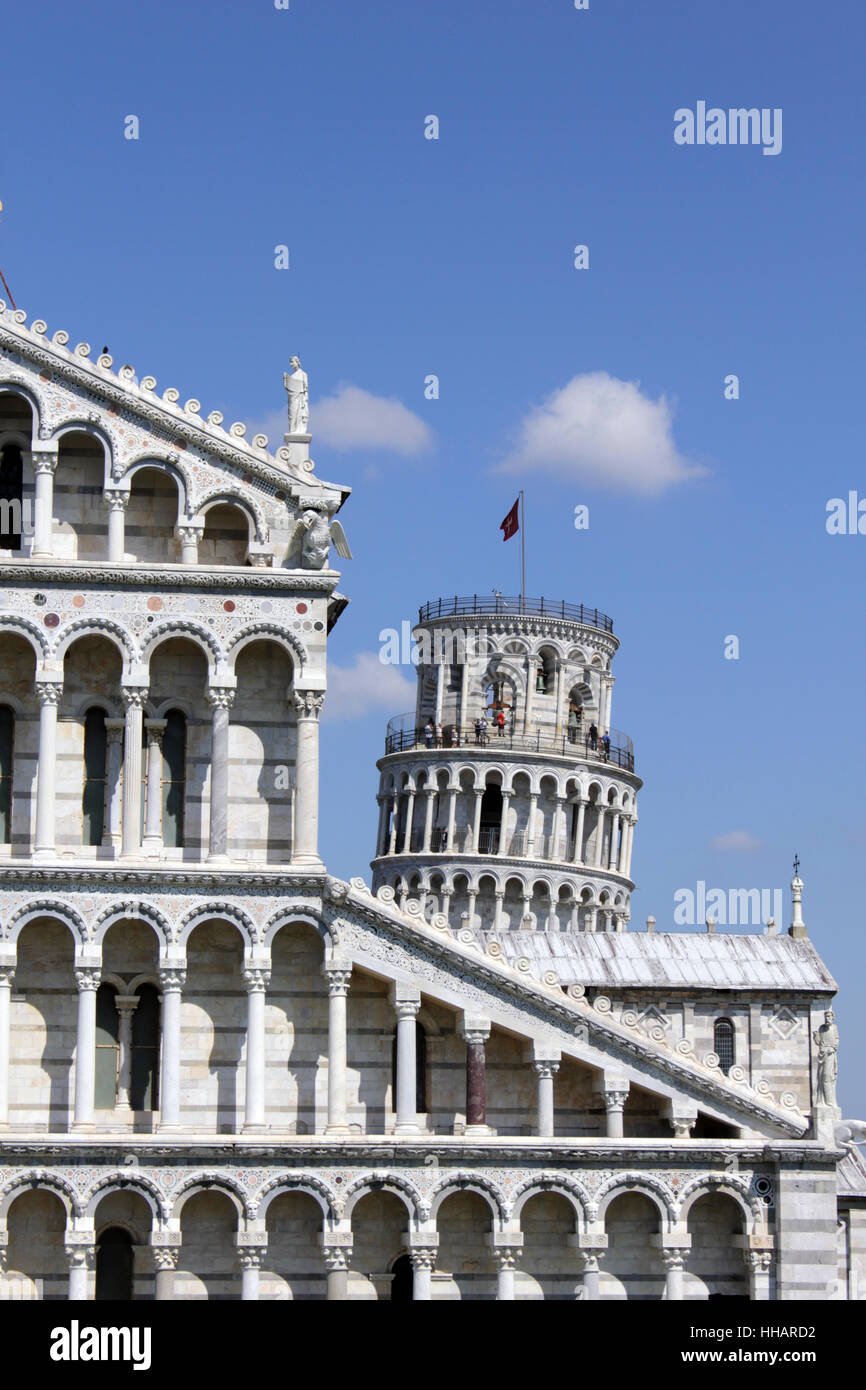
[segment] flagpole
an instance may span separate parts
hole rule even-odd
[[[521,508],[521,608],[525,608],[525,498],[524,491],[520,490]]]

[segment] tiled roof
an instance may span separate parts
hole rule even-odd
[[[795,939],[787,935],[752,935],[729,933],[561,933],[517,931],[494,934],[508,962],[523,956],[531,961],[534,974],[555,968],[564,986],[574,983],[614,990],[629,987],[764,990],[770,989],[836,992],[837,985],[808,939]]]

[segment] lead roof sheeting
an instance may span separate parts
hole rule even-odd
[[[478,935],[479,942],[496,937],[508,962],[526,956],[539,978],[548,969],[556,969],[564,985],[579,982],[588,986],[611,988],[635,986],[726,989],[762,989],[835,991],[836,985],[810,941],[782,935],[663,933],[554,933],[516,932]]]

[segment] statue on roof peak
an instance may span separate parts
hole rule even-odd
[[[295,355],[290,360],[290,365],[294,370],[290,373],[284,373],[283,384],[288,396],[288,435],[304,435],[308,433],[309,421],[309,397],[308,376],[302,369],[299,357]]]

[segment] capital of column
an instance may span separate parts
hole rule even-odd
[[[63,681],[47,680],[37,678],[35,684],[36,697],[40,706],[57,706],[63,694]]]
[[[603,1093],[605,1105],[608,1112],[621,1112],[624,1108],[629,1093],[628,1089],[617,1089],[605,1087]]]
[[[148,745],[161,746],[162,740],[167,724],[167,720],[150,719],[146,719],[144,723],[147,735]]]
[[[111,718],[106,718],[105,723],[107,742],[109,745],[121,743],[125,726],[125,722],[123,719]]]
[[[246,985],[248,993],[265,993],[271,978],[271,968],[262,966],[243,966],[242,975]]]
[[[428,1270],[432,1271],[435,1267],[437,1258],[437,1246],[415,1246],[409,1250],[409,1257],[413,1269]]]
[[[140,999],[138,995],[127,996],[116,994],[114,999],[114,1003],[118,1013],[122,1017],[131,1017],[138,1006]]]
[[[33,469],[35,475],[46,474],[54,475],[59,457],[58,450],[51,451],[43,449],[31,451],[31,461]]]
[[[160,985],[162,992],[181,992],[186,980],[186,966],[177,964],[168,966],[160,966],[158,970]]]
[[[209,687],[205,692],[207,702],[214,709],[232,709],[237,691],[232,687]]]
[[[147,686],[125,685],[121,685],[121,694],[125,705],[127,709],[134,708],[143,709],[149,694],[149,690]]]
[[[16,967],[15,965],[0,964],[0,988],[11,988],[14,982],[15,971]]]
[[[399,1000],[394,1003],[395,1014],[398,1019],[416,1019],[420,1010],[420,1001],[415,1001]]]
[[[151,1248],[154,1264],[157,1271],[164,1272],[172,1272],[176,1270],[180,1251],[178,1246],[157,1245],[153,1244]]]
[[[331,966],[326,964],[321,967],[328,984],[328,992],[330,997],[338,997],[347,995],[352,971],[351,965]]]
[[[72,1244],[67,1241],[64,1246],[69,1270],[82,1270],[91,1271],[95,1266],[96,1247],[94,1243],[84,1244]]]
[[[552,1079],[556,1074],[560,1067],[559,1061],[541,1060],[533,1060],[532,1067],[539,1079]]]
[[[680,1271],[684,1268],[685,1262],[690,1252],[690,1247],[682,1246],[675,1247],[666,1247],[661,1252],[662,1261],[666,1272],[675,1271]]]
[[[101,981],[102,971],[102,966],[75,966],[74,971],[77,990],[81,993],[98,990]]]
[[[765,1274],[769,1272],[772,1266],[773,1258],[773,1251],[769,1249],[745,1249],[744,1254],[746,1265],[751,1272],[757,1274]]]
[[[292,697],[298,721],[313,720],[318,721],[324,702],[324,692],[312,690],[293,690]]]
[[[351,1244],[337,1246],[323,1243],[323,1259],[328,1272],[347,1271],[351,1260],[352,1250]]]
[[[491,1022],[487,1019],[471,1016],[463,1016],[461,1030],[466,1043],[470,1045],[477,1044],[484,1044],[489,1037],[491,1030]]]
[[[185,544],[197,544],[201,538],[203,533],[204,527],[203,523],[194,524],[189,522],[185,522],[175,527],[175,535]]]
[[[130,492],[116,489],[104,489],[103,494],[103,498],[108,507],[110,512],[121,512],[125,511],[129,501]]]

